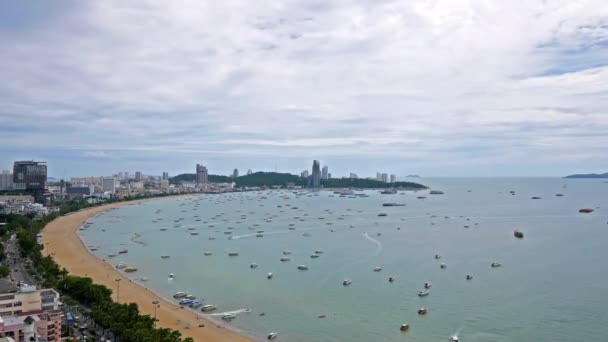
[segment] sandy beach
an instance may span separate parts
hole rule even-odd
[[[47,225],[43,231],[44,255],[51,254],[57,263],[68,270],[71,275],[89,277],[97,284],[102,284],[116,292],[116,279],[120,279],[120,302],[129,302],[136,303],[143,314],[155,315],[153,301],[160,301],[160,306],[156,312],[158,326],[178,330],[182,333],[182,337],[191,337],[196,341],[250,341],[252,340],[228,329],[219,327],[214,323],[198,317],[192,312],[167,301],[123,276],[107,263],[97,258],[90,253],[77,235],[78,228],[88,219],[108,210],[122,206],[137,204],[147,200],[120,202],[92,208],[66,216],[59,217]],[[190,323],[191,329],[185,329],[185,323]],[[199,324],[204,324],[205,328],[198,328]]]

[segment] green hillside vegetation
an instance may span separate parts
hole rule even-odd
[[[170,178],[170,183],[173,184],[180,184],[184,182],[195,182],[196,178],[196,174],[181,174],[174,177]],[[234,179],[231,177],[219,175],[208,175],[208,181],[212,183],[225,183],[232,182]]]
[[[409,182],[403,182],[387,183],[379,181],[366,179],[355,179],[345,178],[343,179],[330,179],[321,181],[323,187],[328,188],[396,188],[405,189],[420,190],[428,188],[423,185],[417,183]]]

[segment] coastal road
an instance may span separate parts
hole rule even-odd
[[[17,285],[21,282],[32,285],[37,285],[35,281],[31,275],[25,270],[25,266],[27,259],[22,258],[19,248],[15,233],[5,242],[5,253],[7,257],[6,265],[11,269],[11,273],[10,277],[13,282]]]

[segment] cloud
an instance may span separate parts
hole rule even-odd
[[[111,158],[111,156],[109,153],[102,151],[86,151],[81,154],[85,157],[95,158],[106,159]]]
[[[163,169],[162,155],[171,154],[182,158],[173,164],[188,166],[206,155],[213,156],[219,168],[231,170],[235,159],[254,156],[263,164],[279,158],[350,158],[339,167],[361,173],[391,167],[391,155],[435,173],[447,168],[473,174],[478,170],[468,162],[473,158],[490,169],[499,154],[504,157],[497,170],[507,173],[504,164],[539,163],[538,154],[562,155],[564,173],[573,157],[570,146],[591,150],[603,143],[602,132],[608,132],[608,5],[604,0],[566,1],[481,1],[435,0],[257,1],[188,1],[181,3],[133,0],[95,2],[77,6],[62,2],[46,17],[44,7],[36,11],[2,8],[15,5],[0,4],[0,12],[21,13],[25,17],[17,23],[6,22],[0,26],[0,44],[12,47],[0,53],[0,72],[7,81],[0,84],[0,121],[7,127],[20,127],[26,122],[29,129],[0,129],[0,138],[17,149],[78,151],[86,157],[105,158],[103,150],[122,155],[115,168],[127,167],[144,154],[152,167]],[[591,167],[607,167],[608,152],[595,152],[586,159]],[[558,172],[554,164],[539,165],[538,172]]]

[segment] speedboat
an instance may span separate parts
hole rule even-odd
[[[237,256],[240,254],[236,252],[231,252],[227,254],[229,255],[227,256]]]
[[[192,303],[194,301],[191,299],[183,299],[179,301],[179,304],[182,305],[188,305]]]
[[[276,338],[278,335],[279,334],[275,332],[271,332],[267,337],[268,340],[272,340],[276,339]]]
[[[441,257],[441,255],[437,254],[435,254],[435,259],[440,259]]]
[[[387,213],[380,213],[376,216],[382,217],[386,217],[387,215]]]
[[[127,267],[127,264],[122,262],[116,265],[117,270],[118,269],[123,269]]]
[[[296,267],[298,268],[296,269],[301,270],[308,270],[308,266],[304,265],[300,265]]]
[[[170,273],[169,275],[169,279],[174,279],[174,277],[175,277],[173,273]]]
[[[441,269],[443,269],[447,268],[447,265],[444,263],[443,262],[440,266]]]
[[[424,287],[426,289],[430,289],[432,285],[430,282],[425,282]]]
[[[250,266],[251,269],[257,268],[259,266],[255,263],[252,263]]]
[[[161,258],[164,259],[170,258],[170,256],[168,255],[162,255]]]
[[[310,258],[319,258],[319,255],[317,254],[314,254],[310,255]]]
[[[216,307],[214,305],[208,304],[209,305],[204,305],[201,310],[203,312],[207,312],[211,311],[216,310]]]
[[[204,252],[203,254],[206,256],[210,256],[213,254],[210,252]]]
[[[139,279],[141,280],[139,281],[145,282],[151,279],[147,277],[143,277]]]
[[[353,281],[349,279],[345,279],[343,282],[343,286],[347,286],[351,284],[352,282]]]
[[[515,229],[514,233],[513,233],[516,238],[522,238],[524,237],[524,233],[522,231],[516,230]]]
[[[382,270],[382,267],[378,266],[373,269],[374,272],[378,272]]]
[[[183,298],[188,299],[192,300],[196,299],[196,296],[192,295],[188,295]]]
[[[418,292],[418,296],[421,297],[428,296],[430,292],[427,290],[422,290]]]
[[[459,342],[459,339],[457,335],[455,335],[451,337],[451,342]]]
[[[493,262],[491,265],[492,268],[494,268],[502,266],[499,262]]]
[[[272,271],[271,273],[270,271],[267,275],[267,279],[272,279],[273,275]]]
[[[282,262],[286,262],[291,260],[292,259],[285,257],[283,257],[279,260]]]
[[[226,321],[230,321],[234,319],[235,317],[236,319],[236,315],[228,313],[229,314],[225,314],[221,316],[221,319]]]
[[[187,296],[188,295],[184,292],[178,292],[173,295],[173,298],[183,298]]]
[[[191,302],[189,306],[192,308],[198,308],[202,306],[203,304],[203,302],[199,300],[197,301],[195,301]]]
[[[467,280],[470,280],[474,277],[470,274],[467,274],[466,277]]]

